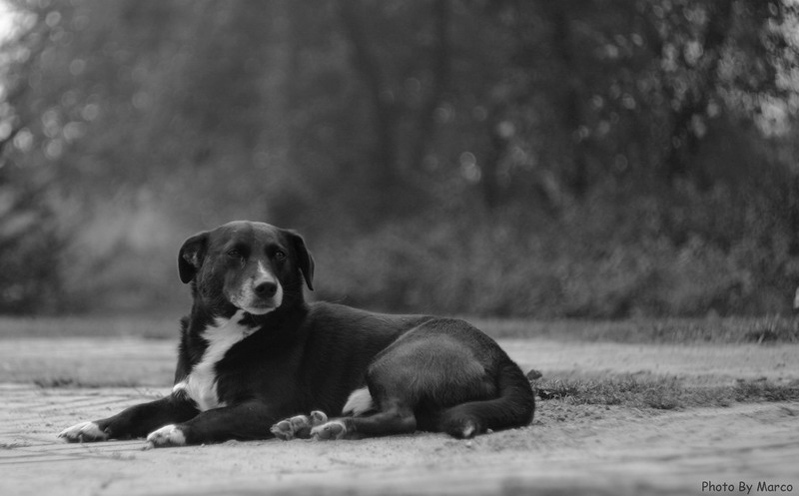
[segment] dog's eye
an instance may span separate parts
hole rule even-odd
[[[280,261],[282,261],[286,259],[286,255],[284,252],[280,251],[276,251],[274,255],[275,260]]]
[[[234,259],[240,259],[243,257],[241,252],[237,249],[232,249],[227,252],[227,256]]]

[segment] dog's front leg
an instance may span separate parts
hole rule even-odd
[[[110,439],[125,439],[133,437],[144,437],[155,429],[164,425],[179,422],[183,422],[195,416],[198,412],[194,404],[183,397],[174,394],[157,400],[129,407],[118,414],[104,419],[79,423],[62,431],[58,436],[70,442],[81,442],[102,441]]]
[[[185,422],[165,426],[151,433],[147,437],[148,447],[176,446],[222,442],[233,439],[242,439],[251,440],[272,437],[270,428],[277,418],[274,414],[272,409],[258,399],[227,407],[223,407],[205,411]]]

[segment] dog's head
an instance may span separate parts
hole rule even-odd
[[[195,300],[199,300],[210,312],[225,313],[232,309],[240,309],[252,315],[264,315],[285,304],[292,304],[303,301],[302,288],[303,277],[309,289],[313,289],[314,262],[301,236],[290,230],[281,229],[264,223],[244,221],[234,221],[212,230],[198,233],[186,240],[180,250],[178,259],[179,275],[183,283],[192,283],[192,290]]]

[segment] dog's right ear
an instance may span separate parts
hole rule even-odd
[[[186,284],[192,281],[201,266],[207,250],[209,232],[201,232],[187,239],[182,246],[179,252],[178,263],[179,274],[182,282]]]

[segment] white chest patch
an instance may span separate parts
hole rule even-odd
[[[213,326],[209,326],[204,332],[202,337],[208,341],[208,346],[199,362],[194,365],[188,377],[176,384],[173,388],[173,392],[183,390],[196,404],[201,411],[227,406],[224,402],[220,402],[217,393],[217,386],[216,365],[231,347],[251,334],[256,330],[239,324],[243,316],[244,311],[239,311],[230,319],[217,318]]]

